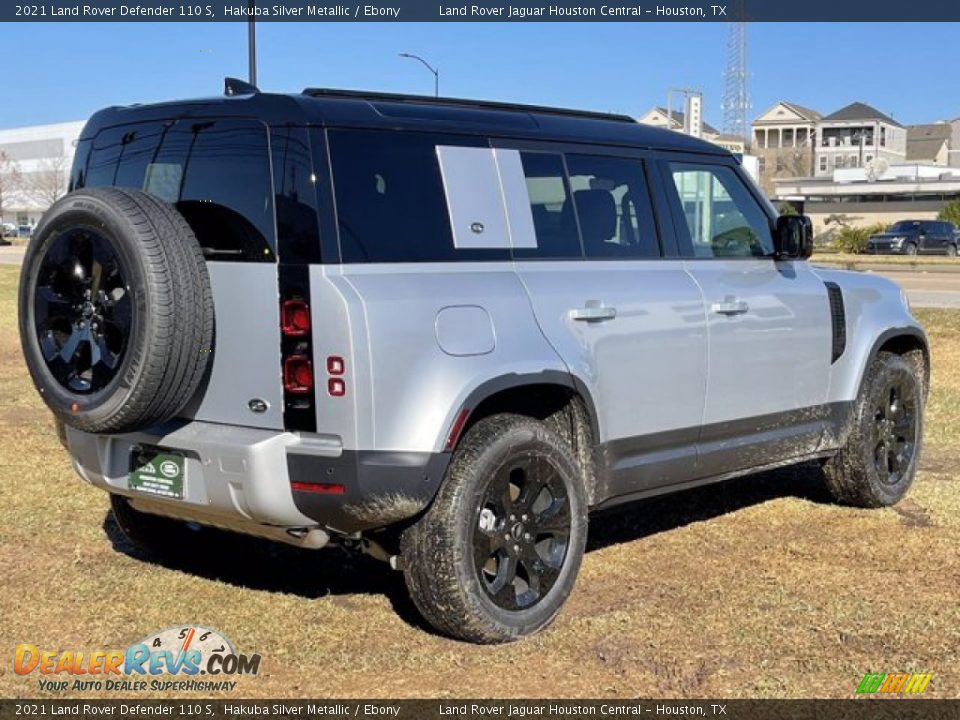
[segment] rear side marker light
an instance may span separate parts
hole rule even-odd
[[[328,375],[339,376],[345,374],[345,362],[343,358],[338,356],[328,356],[326,362]]]
[[[330,378],[328,381],[328,395],[335,397],[341,397],[345,395],[346,391],[345,381],[340,378]]]
[[[344,485],[335,483],[317,483],[291,482],[291,487],[294,491],[315,493],[320,494],[345,494],[346,488]]]
[[[452,426],[446,442],[445,449],[449,451],[453,449],[457,443],[470,414],[470,408],[464,408],[457,417]]]
[[[284,335],[292,337],[302,336],[308,334],[310,327],[310,318],[309,309],[307,303],[302,300],[297,299],[284,301],[281,307],[281,325]]]
[[[314,381],[311,363],[307,357],[303,355],[294,355],[286,359],[284,363],[284,387],[287,392],[293,394],[305,394],[310,392],[313,388]]]

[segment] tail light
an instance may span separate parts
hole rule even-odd
[[[293,355],[285,359],[283,369],[284,388],[287,393],[302,395],[312,392],[314,383],[312,364],[306,355]]]
[[[310,317],[309,308],[306,302],[301,299],[285,300],[281,306],[281,325],[284,335],[288,337],[301,337],[307,335],[310,330]]]

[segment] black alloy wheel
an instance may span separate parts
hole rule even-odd
[[[557,470],[543,456],[531,455],[506,464],[492,477],[483,495],[473,536],[474,560],[479,579],[489,598],[499,607],[506,610],[518,610],[528,608],[540,601],[555,585],[565,560],[571,532],[572,521],[567,491]]]
[[[19,287],[19,328],[23,355],[34,384],[46,404],[62,424],[89,433],[132,432],[165,422],[182,411],[200,388],[212,356],[214,336],[214,312],[212,291],[203,253],[190,226],[176,208],[138,190],[115,188],[78,189],[57,200],[45,213],[25,253]]]
[[[73,228],[54,239],[41,261],[35,292],[34,324],[42,355],[52,375],[65,388],[80,395],[104,389],[116,376],[124,356],[133,318],[127,274],[118,254],[111,242],[93,228]]]
[[[875,440],[874,456],[876,468],[880,478],[890,485],[896,485],[900,483],[912,462],[916,446],[918,426],[917,422],[918,402],[915,385],[898,379],[889,382],[881,394],[874,418]]]

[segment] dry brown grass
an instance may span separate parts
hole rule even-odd
[[[107,497],[76,479],[23,368],[16,340],[15,269],[0,267],[0,650],[0,697],[37,696],[36,676],[25,679],[10,672],[14,644],[28,641],[53,649],[118,649],[156,629],[194,621],[223,630],[242,651],[263,653],[265,674],[240,681],[236,697],[546,697],[846,697],[866,671],[927,671],[935,673],[928,697],[959,696],[960,622],[958,548],[960,544],[960,476],[956,471],[960,396],[960,312],[919,311],[933,342],[934,370],[924,465],[908,500],[889,510],[863,511],[828,505],[813,468],[791,469],[649,501],[592,521],[590,546],[576,590],[553,629],[531,640],[505,647],[477,647],[446,640],[423,629],[406,596],[401,577],[372,559],[344,557],[339,551],[304,552],[244,539],[228,542],[229,554],[199,557],[189,566],[165,567],[145,560],[122,541],[107,514]]]

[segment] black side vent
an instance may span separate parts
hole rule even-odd
[[[844,302],[841,288],[834,282],[825,282],[828,293],[832,326],[832,344],[831,363],[835,363],[844,353],[846,345],[846,323]]]

